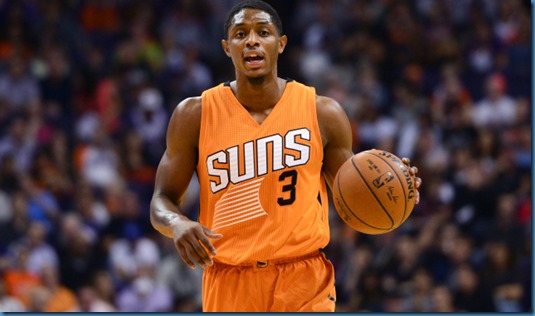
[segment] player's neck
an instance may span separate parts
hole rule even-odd
[[[238,76],[236,81],[231,83],[231,87],[239,102],[246,107],[249,111],[264,110],[274,107],[281,97],[285,89],[286,81],[273,75],[256,78],[251,78]]]

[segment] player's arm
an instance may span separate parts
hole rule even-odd
[[[175,109],[171,117],[168,127],[166,139],[167,147],[157,169],[155,181],[155,187],[150,206],[150,217],[153,227],[166,237],[172,238],[183,261],[192,268],[196,267],[191,258],[202,266],[213,264],[210,255],[215,255],[215,249],[208,238],[218,238],[222,236],[211,231],[197,222],[189,219],[180,211],[180,204],[187,189],[196,167],[198,156],[198,143],[200,131],[201,111],[201,99],[197,97],[184,100]]]
[[[340,104],[331,98],[323,96],[317,96],[316,99],[318,121],[321,133],[324,150],[323,173],[328,184],[332,189],[334,179],[341,165],[346,161],[354,154],[352,150],[352,131],[348,117]]]

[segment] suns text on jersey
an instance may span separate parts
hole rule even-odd
[[[215,193],[226,188],[231,183],[236,184],[266,174],[270,171],[275,171],[298,166],[306,164],[310,158],[310,145],[309,145],[311,134],[307,128],[301,128],[290,130],[284,135],[276,134],[245,142],[214,153],[207,156],[206,163],[208,174],[214,178],[210,182],[211,192]],[[271,145],[271,155],[268,155],[269,151]]]

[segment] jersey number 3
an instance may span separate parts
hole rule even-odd
[[[278,204],[281,206],[291,205],[295,200],[296,196],[296,190],[297,178],[298,174],[296,170],[290,170],[282,173],[279,177],[280,182],[284,181],[288,178],[290,178],[290,182],[282,186],[282,192],[285,193],[289,192],[289,198],[288,194],[284,194],[288,197],[284,198],[280,197],[277,200]]]

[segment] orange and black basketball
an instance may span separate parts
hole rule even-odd
[[[382,150],[373,149],[358,153],[353,156],[341,166],[334,180],[333,193],[333,202],[340,217],[351,227],[360,232],[368,234],[384,234],[397,228],[408,218],[414,207],[416,196],[415,178],[409,173],[409,168],[395,154]]]

